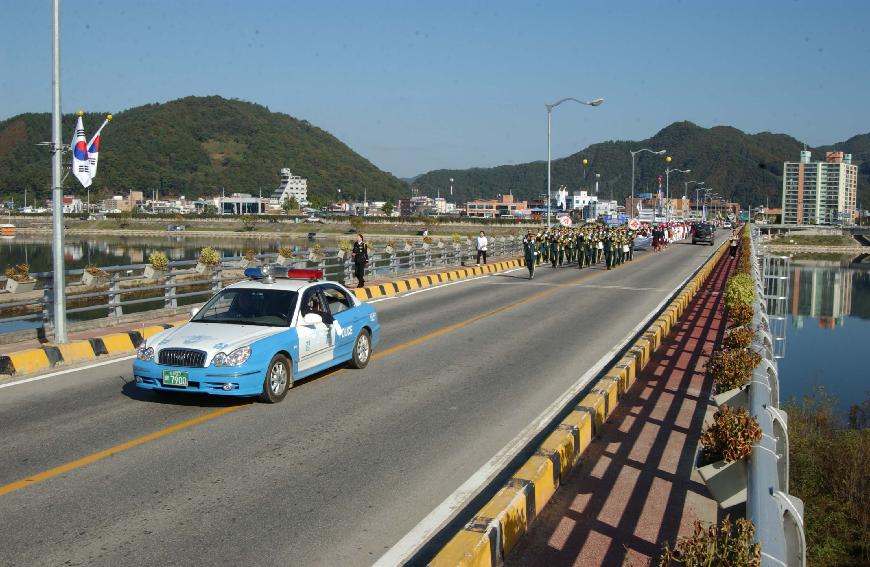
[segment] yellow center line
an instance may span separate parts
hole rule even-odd
[[[218,409],[200,416],[148,434],[104,450],[83,457],[19,480],[0,486],[0,496],[22,489],[88,465],[119,453],[208,421],[244,407],[246,405],[238,405]],[[481,320],[517,307],[575,285],[579,282],[607,273],[605,269],[586,273],[570,282],[534,294],[504,306],[479,314],[468,319],[442,328],[426,335],[407,341],[372,355],[372,359],[382,358],[438,337]],[[634,260],[633,264],[644,260],[650,256]],[[329,375],[336,375],[340,370]]]
[[[203,415],[177,424],[101,451],[92,454],[14,482],[9,483],[0,487],[0,497],[17,490],[49,479],[143,444],[156,440],[171,434],[213,419],[244,407],[242,404],[218,409]]]

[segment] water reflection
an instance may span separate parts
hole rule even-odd
[[[789,271],[787,330],[788,352],[779,362],[782,401],[802,398],[821,386],[838,400],[840,412],[846,413],[850,405],[863,403],[870,393],[870,377],[865,360],[865,355],[870,344],[870,265],[859,263],[844,263],[797,260],[792,262]]]

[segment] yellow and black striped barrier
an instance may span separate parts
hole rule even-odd
[[[723,244],[680,290],[656,320],[651,322],[620,359],[589,387],[588,392],[528,459],[462,529],[445,544],[429,564],[434,567],[495,567],[501,564],[553,495],[564,477],[579,461],[601,427],[616,408],[619,397],[631,387],[654,353],[659,348],[728,247]]]
[[[393,296],[401,293],[430,287],[445,283],[462,280],[471,277],[500,272],[509,269],[524,266],[522,259],[513,259],[504,261],[491,263],[479,266],[467,267],[425,275],[406,277],[408,278],[382,284],[366,286],[362,288],[356,288],[354,292],[357,298],[363,301],[367,300]]]

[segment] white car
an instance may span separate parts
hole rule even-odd
[[[249,279],[226,287],[213,296],[186,324],[162,331],[140,344],[133,366],[134,383],[140,388],[161,391],[178,391],[237,396],[259,396],[264,401],[274,403],[282,400],[296,380],[347,362],[355,368],[365,368],[379,339],[380,329],[377,314],[371,305],[359,301],[351,291],[337,283],[323,280],[320,270],[282,269],[282,277],[273,277],[268,266],[246,269],[245,274]]]

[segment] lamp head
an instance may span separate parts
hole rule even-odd
[[[604,102],[604,98],[597,98],[587,103],[591,106],[599,106]]]

